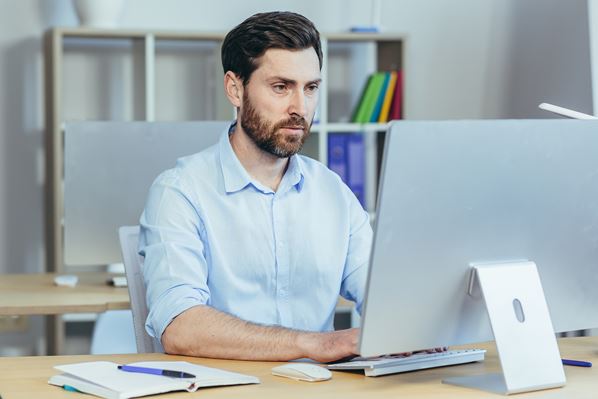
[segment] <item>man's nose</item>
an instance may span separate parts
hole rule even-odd
[[[302,90],[298,90],[293,93],[289,107],[289,114],[296,114],[304,118],[306,117],[307,108],[306,103],[306,98],[305,94]]]

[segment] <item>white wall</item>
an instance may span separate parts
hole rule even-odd
[[[529,0],[527,1],[513,1],[508,13],[508,21],[510,26],[505,55],[510,59],[504,81],[505,91],[501,98],[503,114],[518,118],[534,116],[540,117],[547,114],[534,106],[543,101],[558,104],[587,113],[592,113],[590,49],[587,2],[582,0],[573,1],[553,0]]]
[[[586,0],[461,0],[457,1],[441,0],[388,0],[383,2],[382,24],[384,28],[405,31],[411,36],[406,58],[407,76],[406,97],[409,117],[415,119],[492,118],[510,118],[551,117],[536,108],[541,101],[552,102],[586,112],[591,112],[590,69]]]
[[[415,119],[532,117],[548,117],[536,109],[537,103],[546,100],[587,112],[591,112],[586,0],[381,0],[381,25],[385,30],[403,32],[409,37],[406,53],[406,115]],[[0,0],[0,272],[33,272],[43,270],[43,191],[39,157],[43,144],[43,118],[42,33],[51,26],[75,26],[77,21],[69,0]],[[253,0],[206,1],[202,0],[129,0],[120,25],[129,28],[226,31],[254,12],[281,9],[297,11],[312,19],[322,32],[346,31],[350,26],[368,24],[371,18],[369,2],[361,0]],[[32,341],[32,334],[17,338]]]

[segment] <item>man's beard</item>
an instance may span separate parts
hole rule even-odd
[[[256,110],[245,92],[243,95],[243,112],[241,116],[241,127],[245,132],[261,150],[280,158],[286,158],[298,153],[301,149],[309,134],[310,124],[302,117],[297,115],[293,115],[287,119],[273,124],[263,119]],[[304,133],[300,136],[283,134],[279,129],[284,127],[302,127]]]

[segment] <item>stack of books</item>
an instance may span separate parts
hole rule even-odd
[[[359,101],[353,113],[352,122],[357,123],[384,123],[390,120],[401,119],[402,115],[402,70],[386,72],[377,72],[370,75],[364,87]]]

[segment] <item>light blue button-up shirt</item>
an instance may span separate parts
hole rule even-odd
[[[332,331],[335,306],[339,295],[356,302],[359,311],[363,300],[372,235],[369,218],[354,195],[336,174],[317,161],[300,155],[292,156],[285,174],[276,192],[250,177],[232,150],[227,130],[216,145],[194,155],[179,159],[175,168],[163,172],[152,185],[141,220],[140,253],[145,256],[143,271],[149,309],[146,328],[151,336],[160,337],[173,318],[193,306],[206,304],[250,322],[313,331]]]

